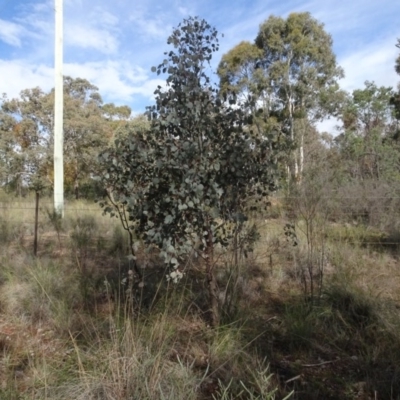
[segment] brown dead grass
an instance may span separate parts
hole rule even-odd
[[[234,312],[225,316],[226,325],[212,332],[204,318],[204,287],[200,268],[187,275],[188,287],[162,287],[159,299],[149,314],[149,308],[138,313],[129,329],[125,326],[127,307],[113,290],[118,287],[119,274],[111,277],[111,273],[124,265],[123,256],[111,249],[116,221],[96,215],[96,236],[84,249],[71,244],[72,221],[93,207],[81,202],[66,212],[66,224],[59,243],[57,233],[42,212],[38,260],[31,257],[33,236],[25,232],[32,210],[14,211],[10,205],[5,214],[23,236],[16,236],[4,246],[1,254],[0,345],[3,355],[0,365],[0,377],[3,384],[0,398],[65,399],[84,394],[91,400],[101,391],[104,399],[122,399],[127,397],[127,382],[145,379],[143,373],[151,374],[151,386],[161,384],[169,394],[173,390],[182,390],[175,398],[191,391],[196,394],[190,398],[210,399],[218,393],[221,384],[228,384],[233,377],[232,393],[239,393],[240,381],[256,388],[251,370],[264,361],[275,374],[274,383],[280,387],[277,400],[294,389],[293,399],[368,399],[376,392],[379,399],[400,396],[395,354],[400,348],[400,339],[396,333],[400,319],[396,312],[400,306],[400,261],[397,253],[362,244],[358,245],[339,235],[326,236],[329,262],[325,271],[324,295],[318,304],[312,307],[305,303],[292,245],[285,236],[283,228],[287,222],[282,216],[249,221],[256,224],[261,237],[248,257],[241,259],[240,272],[233,291],[221,294],[221,300],[237,295]],[[229,277],[232,254],[221,254],[218,266],[221,293]],[[140,251],[139,258],[150,269],[159,270],[156,254]],[[83,294],[80,278],[84,261],[89,282]],[[304,237],[299,233],[300,243],[296,251],[305,252]],[[170,387],[167,380],[175,376],[178,386]],[[114,286],[112,290],[103,285],[106,276]],[[154,275],[154,283],[163,277],[163,269]],[[35,281],[35,275],[42,283],[43,291]],[[337,223],[332,229],[345,229]],[[153,391],[153,398],[159,398],[159,392]],[[148,369],[139,370],[148,361]],[[59,266],[52,269],[50,261]],[[357,312],[363,312],[359,320]]]

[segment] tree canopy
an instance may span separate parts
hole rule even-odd
[[[221,90],[230,91],[255,98],[256,109],[252,110],[256,117],[255,121],[279,135],[283,134],[287,141],[300,150],[299,154],[289,151],[292,155],[291,166],[292,174],[297,176],[302,167],[304,127],[306,123],[299,124],[295,121],[305,119],[312,123],[324,117],[335,113],[340,95],[337,80],[343,76],[343,70],[337,66],[335,55],[332,50],[332,37],[324,31],[324,26],[307,13],[291,13],[286,20],[280,17],[272,16],[262,23],[254,43],[242,42],[224,55],[218,68]],[[288,151],[293,147],[288,146]]]
[[[213,53],[218,50],[218,32],[204,20],[192,17],[179,25],[168,39],[168,44],[173,45],[173,50],[165,53],[166,59],[152,71],[159,73],[167,73],[166,90],[159,86],[156,91],[156,104],[147,108],[151,124],[150,129],[135,132],[125,140],[116,141],[115,148],[102,152],[101,159],[105,169],[103,179],[108,188],[114,208],[103,204],[105,212],[116,213],[126,220],[128,230],[132,231],[148,245],[157,245],[165,262],[173,269],[169,276],[175,280],[182,275],[185,257],[200,243],[199,254],[205,259],[210,290],[211,313],[215,325],[218,319],[218,309],[213,254],[215,245],[227,246],[228,226],[229,221],[238,222],[245,217],[244,202],[250,195],[266,195],[274,186],[276,167],[271,143],[251,128],[249,115],[236,105],[234,96],[221,98],[218,89],[214,88],[206,71]]]
[[[18,187],[29,185],[34,181],[41,181],[43,185],[52,186],[53,180],[53,140],[54,118],[54,91],[45,92],[39,88],[22,90],[19,98],[9,99],[5,96],[2,101],[0,118],[1,140],[0,150],[2,154],[1,161],[4,166],[2,170],[2,181],[7,185]],[[113,104],[103,104],[98,88],[85,79],[65,76],[64,81],[64,142],[65,182],[67,191],[74,192],[75,196],[79,198],[79,190],[81,182],[88,181],[91,175],[96,172],[97,158],[99,152],[109,144],[119,123],[129,118],[131,112],[129,107],[125,106],[118,107]]]

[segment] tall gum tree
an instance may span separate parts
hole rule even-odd
[[[286,146],[291,156],[288,164],[293,178],[297,180],[301,177],[304,160],[304,132],[308,123],[312,123],[336,112],[338,102],[341,97],[337,80],[343,76],[343,70],[337,66],[335,55],[332,50],[332,37],[324,31],[324,26],[308,13],[291,13],[286,20],[272,15],[261,25],[254,43],[242,42],[224,55],[218,69],[222,90],[235,90],[255,97],[257,108],[256,116],[261,116],[263,121],[279,135],[284,134],[287,142],[294,146]]]
[[[31,185],[33,181],[43,180],[42,182],[46,181],[45,172],[49,159],[48,148],[50,144],[49,126],[51,126],[52,120],[51,109],[52,105],[47,94],[37,87],[37,88],[22,90],[19,98],[10,100],[6,97],[3,98],[2,104],[3,122],[8,121],[8,131],[1,144],[7,146],[2,148],[8,155],[8,163],[13,169],[9,171],[13,176],[13,182],[8,182],[14,184],[17,191],[20,195],[23,185]]]
[[[22,156],[17,138],[15,134],[16,121],[12,116],[0,109],[0,185],[8,190],[11,186],[18,191],[18,186],[20,186],[22,181],[22,175],[24,171],[22,167],[23,163]]]
[[[29,184],[33,180],[52,185],[53,181],[53,155],[54,91],[45,92],[38,88],[23,90],[18,98],[12,99],[3,98],[1,104],[0,127],[2,134],[0,141],[1,162],[10,167],[10,173],[5,181],[16,185]],[[72,191],[78,198],[81,181],[90,181],[90,175],[96,172],[97,159],[98,153],[108,145],[116,130],[123,120],[127,120],[131,112],[129,107],[110,104],[103,104],[98,88],[85,79],[64,76],[64,145],[65,179],[66,189]]]
[[[219,321],[218,287],[215,272],[215,245],[227,246],[231,237],[227,226],[243,220],[248,197],[256,194],[265,195],[274,188],[277,167],[271,143],[252,129],[248,114],[235,104],[234,96],[222,100],[218,89],[213,86],[207,73],[213,52],[218,51],[218,33],[204,20],[190,17],[176,28],[167,41],[174,49],[165,53],[166,58],[159,66],[151,68],[154,72],[167,75],[165,89],[160,86],[155,90],[156,104],[146,110],[150,120],[150,129],[137,130],[119,140],[99,157],[105,169],[101,178],[108,189],[109,201],[101,204],[106,212],[120,217],[131,238],[135,236],[148,245],[158,246],[163,261],[170,267],[169,279],[177,281],[184,271],[185,259],[195,250],[204,261],[205,275],[209,291],[211,324],[217,326]],[[135,258],[135,243],[131,243],[133,256]],[[143,275],[140,268],[136,265],[137,275]]]
[[[101,97],[98,88],[85,79],[79,78],[64,77],[64,144],[66,179],[66,184],[70,186],[74,193],[76,199],[80,197],[80,183],[91,175],[96,172],[97,157],[99,152],[105,148],[108,144],[111,134],[109,130],[111,123],[105,119],[105,112],[111,112],[112,106],[108,107],[104,105]],[[51,93],[52,98],[54,102],[54,93]]]
[[[393,95],[391,99],[391,103],[394,107],[395,112],[395,116],[397,120],[399,126],[400,116],[400,82],[397,87],[397,92]],[[395,70],[400,76],[400,55],[396,58],[395,65]],[[396,46],[399,50],[400,48],[400,39],[398,39]],[[398,125],[398,136],[400,136],[400,128]]]
[[[380,180],[389,181],[393,179],[398,179],[398,145],[394,139],[396,135],[396,130],[395,108],[391,103],[394,93],[391,87],[379,87],[373,82],[366,81],[363,89],[354,90],[344,103],[340,116],[342,123],[342,131],[334,140],[342,156],[342,168],[346,166],[348,175],[352,179],[361,180]]]

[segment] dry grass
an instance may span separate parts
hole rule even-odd
[[[103,217],[96,205],[82,201],[68,203],[61,227],[52,221],[43,201],[40,216],[39,257],[32,257],[32,225],[34,212],[32,198],[21,202],[4,198],[0,213],[0,240],[2,244],[0,279],[0,363],[0,399],[200,399],[282,399],[294,389],[293,399],[400,399],[400,325],[399,304],[400,270],[397,250],[365,245],[377,232],[346,225],[330,224],[325,236],[320,237],[327,249],[322,295],[312,305],[303,292],[300,260],[306,259],[308,249],[301,219],[297,221],[298,246],[294,246],[284,231],[286,221],[283,205],[276,203],[267,218],[254,218],[247,226],[256,226],[260,236],[252,251],[239,258],[239,266],[233,265],[233,252],[221,253],[218,259],[218,274],[223,325],[215,331],[209,328],[203,314],[204,287],[199,281],[202,277],[200,269],[194,269],[179,286],[157,285],[163,275],[153,255],[142,252],[146,262],[155,271],[140,299],[143,308],[133,310],[121,282],[125,272],[126,239],[116,220]],[[157,291],[157,302],[151,300]]]

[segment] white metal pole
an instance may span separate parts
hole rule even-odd
[[[63,153],[63,73],[62,69],[63,65],[63,0],[55,0],[55,97],[54,120],[54,205],[55,211],[63,217],[64,213],[64,176]]]

